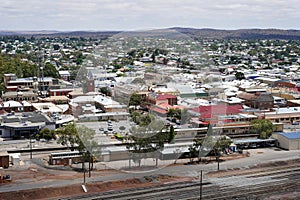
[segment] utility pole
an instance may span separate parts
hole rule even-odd
[[[202,184],[203,180],[202,175],[202,169],[200,172],[200,200],[202,200]]]
[[[220,166],[220,155],[218,153],[217,157],[217,161],[218,165],[217,169],[219,172]]]
[[[83,176],[84,174],[83,179],[83,183],[85,186],[86,182],[86,175],[85,164],[83,162]]]
[[[84,154],[85,153],[81,152],[82,163],[83,177],[83,183],[85,186],[86,180],[86,176],[85,171],[86,173],[85,166],[85,159]]]
[[[32,159],[32,140],[31,139],[32,135],[30,133],[30,159]]]
[[[90,152],[89,154],[89,177],[91,177],[91,160],[92,158]]]

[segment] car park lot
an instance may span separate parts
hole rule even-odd
[[[134,126],[134,123],[128,120],[124,120],[122,121],[106,121],[88,122],[80,122],[76,124],[80,125],[84,125],[90,128],[95,130],[97,134],[99,133],[103,133],[102,134],[106,131],[115,131],[118,133],[124,133],[129,132],[130,129],[133,124]]]

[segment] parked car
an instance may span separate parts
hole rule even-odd
[[[174,125],[174,129],[181,129],[181,126],[179,125]]]

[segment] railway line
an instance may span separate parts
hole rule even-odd
[[[263,171],[253,170],[246,173],[241,172],[240,174],[215,178],[205,178],[205,179],[202,185],[202,199],[212,199],[217,200],[238,199],[242,200],[257,199],[262,199],[272,195],[278,195],[284,193],[300,192],[300,164],[292,164],[285,166],[274,166],[274,168],[269,168]],[[179,182],[142,188],[129,189],[118,191],[111,191],[102,193],[85,195],[76,197],[72,197],[72,199],[83,200],[88,199],[99,200],[112,199],[116,200],[133,199],[141,199],[145,200],[150,199],[182,199],[180,200],[200,199],[200,181],[187,181],[185,182]]]

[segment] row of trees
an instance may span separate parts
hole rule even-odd
[[[38,64],[35,64],[31,62],[27,61],[27,59],[25,56],[17,55],[0,54],[0,77],[2,77],[7,73],[11,73],[16,74],[16,76],[20,78],[31,77],[35,76],[38,77],[39,75],[39,68]],[[58,78],[59,74],[57,70],[53,65],[49,63],[45,63],[43,70],[44,71],[44,75],[45,77],[49,77]],[[5,91],[5,89],[3,79],[0,79],[0,89],[1,91]]]
[[[138,166],[141,166],[141,159],[152,157],[156,159],[156,165],[158,164],[159,152],[164,149],[165,143],[172,143],[174,139],[175,135],[173,126],[166,126],[163,121],[153,118],[147,125],[135,126],[130,129],[131,134],[127,136],[129,142],[125,145],[133,161],[138,163]],[[95,131],[85,126],[78,126],[74,123],[70,123],[54,131],[50,131],[49,129],[44,129],[36,136],[49,139],[55,138],[56,134],[58,136],[57,143],[68,146],[72,151],[76,149],[82,152],[84,162],[87,161],[93,165],[89,165],[89,170],[92,170],[96,155],[101,152],[100,146],[94,141]],[[200,138],[195,138],[193,143],[189,148],[189,157],[191,158],[191,162],[198,157],[198,161],[201,161],[201,158],[207,155],[215,156],[219,159],[220,154],[228,149],[232,141],[224,135],[214,132],[212,126],[209,125],[206,137]],[[254,131],[258,133],[260,138],[269,138],[275,128],[269,120],[261,119],[263,120],[253,120],[251,123]]]

